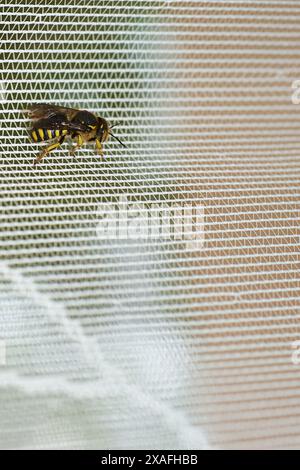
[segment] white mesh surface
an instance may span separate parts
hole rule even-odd
[[[300,365],[292,363],[293,342],[299,340],[299,256],[300,106],[292,102],[292,83],[300,78],[300,5],[298,1],[191,1],[59,0],[44,2],[6,2],[1,5],[1,187],[0,340],[6,344],[6,364],[0,365],[0,448],[193,448],[298,448],[300,444]],[[69,157],[66,144],[34,169],[32,163],[39,149],[28,141],[25,121],[20,110],[37,101],[88,109],[120,125],[114,132],[128,145],[125,150],[112,140],[105,146],[106,160],[102,163],[90,147],[80,151],[76,160]],[[120,197],[128,197],[135,209],[139,203],[172,206],[196,205],[204,208],[204,245],[197,248],[172,238],[111,239],[98,237],[99,204],[115,204]]]

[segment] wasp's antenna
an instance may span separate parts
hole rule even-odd
[[[115,123],[110,126],[109,125],[109,129],[111,129],[121,124],[119,123],[121,122],[116,122],[118,123]]]
[[[108,134],[114,138],[125,148],[127,148],[125,144],[122,142],[121,141],[119,138],[112,134],[113,133],[108,132]]]

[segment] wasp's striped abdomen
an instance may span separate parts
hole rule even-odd
[[[31,130],[31,136],[34,142],[40,142],[49,140],[63,136],[67,134],[69,132],[65,129],[54,129],[56,130],[51,129],[35,128]]]

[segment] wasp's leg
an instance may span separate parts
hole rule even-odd
[[[76,145],[71,147],[70,150],[70,156],[71,154],[74,158],[75,156],[75,151],[79,149],[84,143],[84,141],[81,135],[77,135],[76,138],[77,143]]]
[[[42,161],[43,158],[57,148],[63,143],[65,136],[61,136],[56,142],[54,142],[47,147],[43,149],[34,162],[34,165]]]
[[[102,158],[104,158],[104,154],[103,152],[102,145],[99,139],[96,139],[96,150],[98,155]]]

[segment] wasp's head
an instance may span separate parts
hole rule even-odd
[[[104,119],[100,117],[98,117],[97,130],[97,138],[101,141],[99,142],[104,142],[108,139],[109,135],[109,127],[108,122]]]
[[[111,129],[119,124],[120,123],[116,123],[112,125],[109,125],[109,124],[106,120],[102,118],[98,118],[98,126],[97,135],[98,139],[102,142],[104,142],[111,136],[119,142],[122,146],[126,148],[125,144],[122,143],[119,138],[114,135],[111,131]]]

